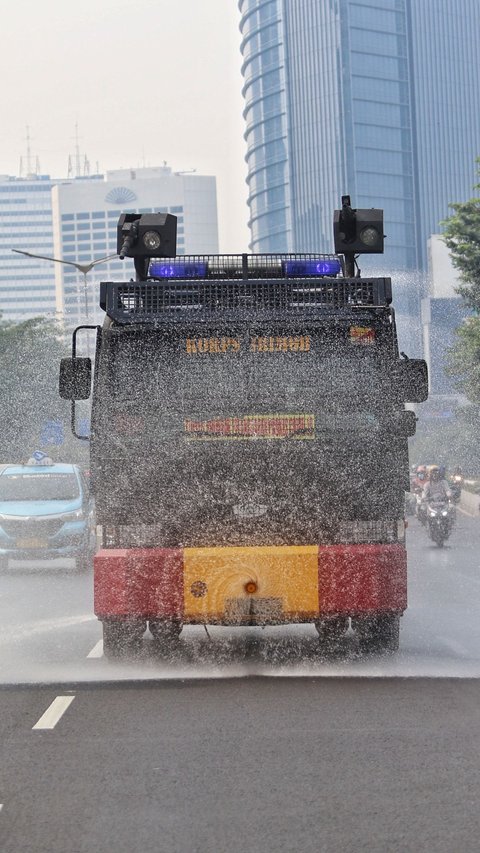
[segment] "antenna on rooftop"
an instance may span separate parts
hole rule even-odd
[[[35,157],[35,165],[33,168],[33,158],[31,150],[31,142],[30,129],[29,125],[26,125],[26,134],[25,138],[26,144],[26,156],[22,155],[20,156],[19,167],[19,177],[25,177],[27,178],[33,175],[38,176],[40,173],[40,164],[38,156]],[[24,165],[26,166],[26,170],[24,170]]]
[[[27,170],[27,175],[30,175],[32,173],[31,156],[31,149],[30,144],[31,140],[30,133],[30,129],[28,125],[26,125],[26,136],[27,150],[26,154]]]
[[[78,131],[78,124],[76,121],[75,126],[75,151],[76,173],[76,177],[79,177],[81,175],[80,156],[79,138]]]

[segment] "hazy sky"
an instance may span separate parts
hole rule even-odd
[[[30,127],[32,163],[38,155],[41,171],[56,177],[66,177],[70,154],[75,168],[75,126],[77,122],[82,163],[86,154],[93,172],[98,162],[100,170],[147,165],[159,165],[166,161],[175,171],[195,169],[199,174],[216,174],[217,182],[221,251],[246,251],[248,239],[245,174],[245,156],[241,67],[239,16],[236,0],[81,0],[73,3],[62,0],[16,0],[2,5],[2,30],[0,112],[4,119],[0,147],[0,173],[18,175],[21,155],[26,173],[26,125]]]

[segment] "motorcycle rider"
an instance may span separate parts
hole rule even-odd
[[[416,514],[419,519],[423,524],[423,520],[421,516],[421,498],[424,486],[428,478],[427,475],[427,469],[425,465],[418,465],[415,470],[413,480],[412,478],[410,489],[411,493],[414,497],[411,505],[414,514]]]
[[[412,492],[418,494],[422,493],[425,483],[427,479],[427,470],[425,465],[418,465],[415,471],[415,475],[413,479],[411,488]]]
[[[442,475],[441,469],[437,464],[429,467],[429,479],[423,490],[422,496],[420,521],[428,527],[429,535],[437,545],[442,546],[452,530],[455,519],[455,510],[449,502],[453,496],[448,483]]]
[[[449,485],[445,478],[442,475],[440,467],[436,465],[430,467],[429,478],[423,489],[422,496],[422,502],[433,501],[442,501],[451,500],[452,494]]]
[[[456,466],[450,478],[450,485],[452,493],[452,498],[455,503],[459,502],[461,498],[461,493],[464,480],[462,469],[460,466]]]

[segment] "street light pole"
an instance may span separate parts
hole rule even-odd
[[[87,274],[91,271],[93,267],[97,265],[118,257],[118,255],[114,254],[94,260],[86,264],[81,264],[79,263],[31,253],[26,251],[16,249],[12,249],[13,252],[24,255],[24,256],[34,258],[47,260],[53,262],[72,266],[79,270],[83,275],[84,279],[85,315],[86,321],[88,324],[89,318],[88,299],[87,278]]]

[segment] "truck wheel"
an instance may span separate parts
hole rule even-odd
[[[359,617],[354,620],[352,618],[352,623],[358,634],[360,650],[364,653],[371,653],[394,652],[398,650],[399,646],[400,616],[398,614],[385,613],[364,617]]]
[[[315,627],[319,636],[320,642],[328,647],[336,644],[345,634],[348,628],[348,617],[338,617],[327,617],[320,619],[315,622]]]
[[[149,629],[156,645],[160,649],[167,649],[171,648],[177,643],[183,626],[179,620],[161,619],[149,620]]]
[[[75,569],[77,573],[86,573],[90,571],[93,567],[93,558],[90,552],[85,552],[80,554],[76,557],[75,564]]]
[[[145,620],[139,619],[134,619],[116,620],[112,619],[110,620],[103,620],[102,624],[103,630],[103,648],[104,656],[109,659],[117,659],[134,655],[141,649],[143,635],[146,629],[146,624]]]

